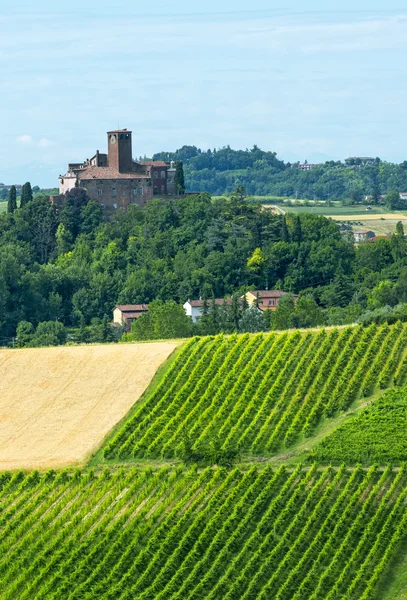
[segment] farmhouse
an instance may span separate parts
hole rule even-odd
[[[132,322],[143,314],[148,312],[148,304],[137,304],[135,305],[118,305],[114,308],[113,313],[113,324],[120,326],[130,330]]]
[[[375,232],[368,230],[364,231],[355,231],[353,234],[355,243],[359,243],[360,242],[369,240],[375,237]]]
[[[257,290],[253,291],[246,292],[246,297],[249,307],[258,303],[258,308],[262,310],[275,310],[279,303],[282,296],[287,295],[287,292],[279,290]],[[298,299],[299,295],[293,295],[295,303]]]
[[[125,129],[107,131],[108,154],[97,151],[93,157],[80,163],[69,163],[67,172],[59,177],[59,192],[61,196],[75,187],[81,187],[85,188],[90,199],[98,202],[108,212],[134,204],[143,205],[155,195],[177,194],[175,182],[176,167],[174,162],[154,161],[135,161],[132,157],[132,132]]]
[[[195,323],[201,318],[204,304],[204,300],[200,299],[198,300],[188,300],[184,303],[183,307],[187,316],[191,317],[192,321]],[[227,298],[215,298],[215,303],[217,306],[221,306],[225,304],[231,304],[233,299]],[[210,307],[214,300],[210,299],[207,302],[208,308]]]

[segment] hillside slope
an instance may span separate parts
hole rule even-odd
[[[99,600],[199,600],[203,599],[326,600],[345,597],[351,600],[373,599],[376,585],[406,529],[407,519],[407,483],[405,470],[379,472],[375,467],[365,471],[327,468],[289,471],[282,467],[275,471],[207,469],[203,471],[140,471],[129,468],[95,474],[91,471],[69,475],[65,472],[56,473],[3,474],[0,478],[0,572],[2,600],[77,600],[85,598]]]
[[[291,332],[194,339],[184,346],[160,385],[136,407],[125,423],[106,444],[103,455],[108,459],[171,458],[175,456],[197,460],[203,457],[215,462],[222,454],[227,460],[239,452],[247,456],[271,456],[305,436],[311,436],[322,418],[331,417],[347,409],[359,398],[369,398],[379,389],[384,389],[392,384],[394,379],[402,381],[407,373],[407,326],[399,323],[393,326],[350,327],[342,329]]]
[[[147,344],[65,347],[23,350],[0,350],[0,469],[33,468],[44,468],[67,465],[84,461],[99,446],[106,435],[118,421],[123,418],[147,387],[158,368],[176,347],[174,343],[152,343]]]
[[[323,464],[341,464],[345,463],[349,465],[389,464],[398,465],[407,461],[407,386],[400,388],[395,388],[389,391],[382,397],[377,399],[354,418],[350,419],[320,443],[309,458]]]

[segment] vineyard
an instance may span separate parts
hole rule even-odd
[[[108,469],[100,473],[86,472],[4,473],[0,476],[0,560],[1,600],[37,600],[84,599],[112,600],[139,599],[190,599],[329,600],[342,597],[361,600],[373,599],[376,586],[407,526],[407,475],[404,468],[395,472],[371,467],[368,471],[311,467],[306,470],[301,467],[242,471],[238,469],[167,470]]]
[[[403,382],[407,375],[407,325],[399,323],[392,326],[373,324],[365,329],[361,326],[311,332],[294,332],[195,338],[185,345],[155,390],[135,407],[134,411],[105,446],[104,455],[107,459],[162,458],[182,457],[229,456],[241,453],[251,456],[269,456],[305,437],[311,436],[321,421],[348,409],[358,399],[368,398],[378,391]]]
[[[5,431],[0,444],[0,459],[17,460],[41,452],[42,466],[59,452],[62,465],[67,456],[84,456],[82,447],[93,447],[92,436],[101,444],[103,435],[132,407],[84,470],[0,471],[0,600],[338,600],[398,600],[407,597],[402,558],[407,544],[407,324],[388,325],[194,338],[181,345],[162,369],[153,375],[175,346],[168,344],[149,344],[38,350],[32,355],[31,386],[22,375],[25,358],[21,351],[0,353],[3,369],[0,426]],[[298,448],[312,443],[303,466]],[[389,580],[397,594],[389,596]],[[10,418],[17,433],[10,435]],[[291,464],[281,464],[292,453]]]
[[[400,464],[407,461],[407,387],[388,390],[383,397],[377,399],[357,416],[339,428],[318,445],[312,456],[312,460],[327,464],[383,464]]]

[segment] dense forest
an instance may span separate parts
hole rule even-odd
[[[206,193],[170,201],[155,198],[144,208],[134,205],[125,212],[118,212],[111,221],[104,221],[101,206],[87,198],[85,190],[77,188],[67,194],[63,208],[59,212],[46,195],[38,194],[18,208],[14,206],[0,217],[0,344],[10,344],[18,331],[18,344],[42,345],[65,342],[68,334],[78,341],[112,340],[112,332],[108,325],[112,317],[112,309],[118,303],[151,303],[151,319],[156,315],[156,324],[149,322],[152,337],[178,335],[165,321],[175,323],[181,314],[179,305],[189,299],[202,297],[207,299],[207,314],[200,324],[200,333],[242,330],[253,330],[347,323],[357,321],[404,319],[407,299],[407,245],[401,225],[392,237],[354,247],[353,239],[341,236],[338,226],[332,220],[314,215],[274,215],[249,202],[241,189],[229,197],[214,199]],[[280,289],[301,295],[295,306],[289,294],[274,315],[257,317],[252,311],[241,311],[236,302],[215,312],[211,308],[211,297],[239,296],[249,289]],[[179,333],[197,333],[191,329],[185,330],[185,321],[180,323]]]
[[[153,157],[157,160],[166,160],[183,161],[184,166],[186,186],[189,191],[204,191],[214,195],[220,195],[231,192],[238,187],[243,186],[249,195],[272,195],[325,200],[330,199],[344,200],[349,198],[353,203],[361,202],[366,195],[371,195],[376,202],[380,202],[380,196],[392,190],[407,192],[407,160],[400,165],[376,159],[373,164],[363,165],[357,159],[349,164],[331,161],[316,166],[309,171],[300,170],[297,163],[292,164],[279,160],[275,152],[266,152],[255,146],[249,150],[233,150],[228,146],[221,149],[204,151],[194,146],[185,146],[175,152],[160,152]]]

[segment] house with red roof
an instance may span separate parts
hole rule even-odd
[[[130,329],[132,324],[134,320],[138,318],[143,314],[148,312],[148,304],[138,304],[134,305],[118,305],[114,308],[113,313],[113,325],[124,327],[126,329]]]
[[[249,306],[257,305],[259,309],[263,311],[268,310],[275,310],[277,307],[282,297],[289,293],[279,290],[254,290],[246,293],[246,298]],[[298,300],[299,296],[294,294],[293,297],[295,302]]]

